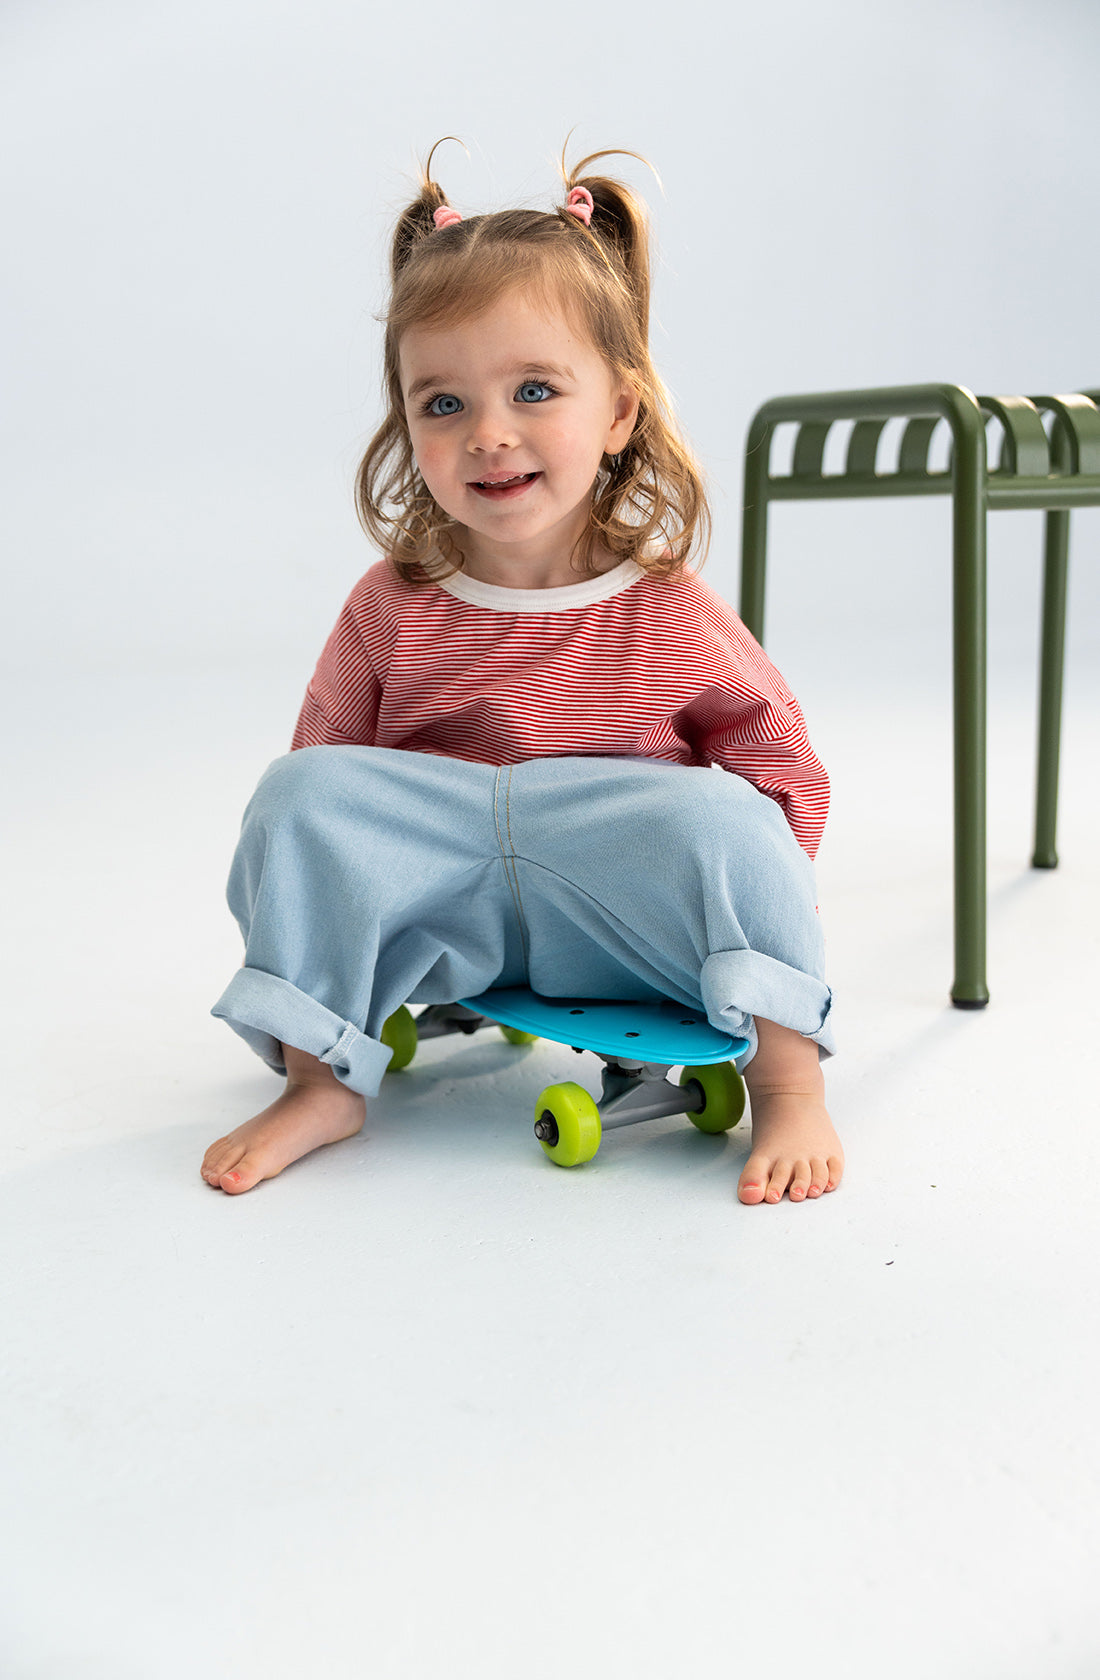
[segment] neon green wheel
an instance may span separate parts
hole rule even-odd
[[[416,1021],[407,1007],[402,1006],[384,1022],[380,1037],[381,1042],[390,1048],[393,1053],[387,1071],[392,1072],[405,1067],[413,1060],[417,1047],[418,1039]]]
[[[535,1111],[535,1132],[546,1155],[559,1166],[572,1167],[591,1159],[599,1148],[602,1132],[597,1104],[584,1088],[572,1081],[545,1088],[537,1100]]]
[[[744,1082],[735,1065],[730,1063],[683,1068],[679,1082],[682,1087],[693,1082],[701,1089],[704,1101],[701,1107],[688,1111],[688,1117],[698,1130],[713,1134],[724,1132],[737,1125],[745,1111],[746,1093]]]
[[[500,1025],[499,1029],[506,1040],[512,1045],[522,1046],[538,1043],[538,1036],[510,1026]]]

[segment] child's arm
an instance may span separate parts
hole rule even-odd
[[[812,860],[816,856],[826,821],[830,793],[828,777],[810,744],[800,709],[792,697],[787,705],[763,693],[747,706],[743,696],[723,697],[736,700],[725,720],[717,719],[700,744],[704,758],[744,777],[779,803],[797,840]]]
[[[696,579],[691,587],[699,613],[700,644],[704,649],[705,686],[674,720],[678,732],[701,762],[716,764],[746,779],[779,803],[797,840],[813,860],[819,846],[829,806],[829,780],[810,743],[800,706],[783,678],[731,607]]]
[[[314,745],[374,745],[383,684],[379,672],[387,664],[390,638],[377,610],[377,593],[372,586],[372,574],[368,572],[351,593],[324,648],[308,686],[292,740],[291,751]]]

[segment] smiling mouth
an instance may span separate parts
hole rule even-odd
[[[522,492],[541,475],[537,472],[509,475],[490,475],[485,479],[477,481],[470,481],[469,488],[492,499],[504,499]]]

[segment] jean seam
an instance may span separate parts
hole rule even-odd
[[[360,1036],[366,1036],[352,1023],[348,1023],[337,1040],[328,1051],[323,1053],[318,1059],[326,1063],[337,1060],[344,1056]]]
[[[505,802],[505,826],[508,838],[508,848],[512,848],[510,809],[510,791],[512,766],[498,768],[494,789],[494,820],[498,842],[518,924],[523,952],[525,969],[530,972],[529,932],[523,908],[518,876],[515,870],[515,849],[506,849],[500,825],[499,804],[500,779],[506,767],[508,777]]]

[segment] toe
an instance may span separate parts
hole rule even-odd
[[[753,1153],[748,1160],[740,1178],[738,1186],[738,1197],[743,1203],[751,1205],[760,1203],[764,1198],[771,1162]]]
[[[228,1139],[220,1138],[210,1145],[205,1152],[200,1169],[203,1177],[208,1177],[212,1174],[216,1162],[220,1159],[226,1148]]]
[[[765,1196],[765,1200],[771,1203],[776,1203],[781,1200],[791,1178],[793,1170],[793,1163],[782,1159],[775,1162],[769,1180]]]
[[[795,1162],[788,1193],[791,1201],[800,1201],[805,1199],[812,1180],[812,1173],[809,1161],[805,1160]]]
[[[233,1195],[240,1194],[252,1188],[265,1176],[255,1162],[250,1162],[246,1155],[238,1165],[222,1173],[218,1180],[219,1187],[227,1193]]]
[[[812,1157],[810,1161],[811,1175],[811,1180],[806,1193],[809,1198],[819,1197],[828,1188],[829,1170],[826,1159],[819,1157]]]
[[[218,1141],[209,1148],[202,1163],[201,1173],[206,1182],[220,1188],[222,1179],[238,1166],[246,1152],[243,1144],[229,1137]]]

